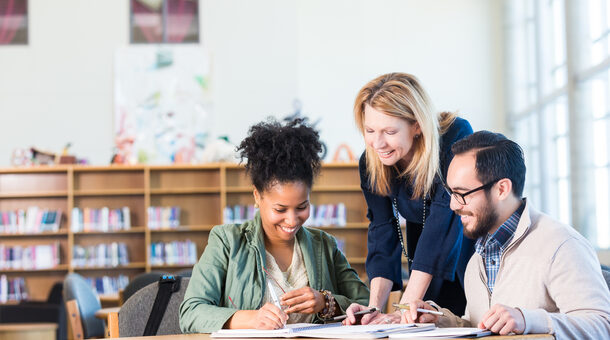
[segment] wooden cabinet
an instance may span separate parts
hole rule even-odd
[[[69,272],[76,272],[86,277],[113,276],[124,275],[130,278],[140,273],[155,270],[172,272],[192,268],[191,264],[153,264],[151,260],[151,244],[162,242],[183,241],[189,240],[197,245],[197,258],[201,255],[206,245],[209,232],[213,226],[223,223],[223,212],[226,206],[254,204],[252,185],[242,166],[226,164],[159,166],[65,166],[0,170],[0,211],[26,209],[31,206],[37,206],[43,209],[58,209],[63,212],[59,231],[39,234],[0,234],[0,245],[32,245],[58,242],[60,249],[59,266],[45,270],[0,269],[8,277],[24,277],[31,299],[44,300],[54,282],[61,280]],[[334,235],[342,244],[345,255],[361,277],[365,278],[364,264],[367,252],[366,243],[367,226],[365,201],[360,189],[357,163],[343,164],[324,164],[320,175],[314,184],[310,202],[315,205],[344,203],[345,207],[346,226],[324,226],[320,228]],[[71,210],[75,208],[99,209],[106,207],[113,209],[128,207],[130,212],[131,228],[127,230],[113,231],[71,231]],[[111,266],[81,266],[72,261],[74,245],[83,247],[112,243],[124,243],[128,251],[129,263],[125,265]],[[161,207],[175,206],[180,208],[180,224],[178,228],[148,229],[148,207]],[[115,297],[105,297],[105,301],[112,301]]]

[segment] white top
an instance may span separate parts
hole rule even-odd
[[[304,287],[309,286],[307,271],[303,260],[303,256],[300,248],[295,239],[292,259],[290,265],[285,272],[281,271],[272,254],[266,251],[267,270],[273,279],[267,278],[267,287],[273,287],[275,292],[280,299],[283,294],[282,288],[286,292]],[[292,313],[289,316],[287,323],[307,323],[313,321],[313,314]],[[268,302],[273,303],[272,297],[268,290],[265,290],[265,294],[263,300],[264,304]],[[280,285],[282,289],[277,286]]]

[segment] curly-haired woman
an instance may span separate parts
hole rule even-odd
[[[309,218],[310,192],[314,178],[319,171],[321,146],[318,133],[300,118],[284,125],[272,120],[254,125],[238,148],[242,159],[247,159],[245,168],[253,183],[253,195],[259,211],[254,218],[240,225],[223,225],[214,227],[210,233],[207,246],[200,260],[194,267],[192,277],[180,308],[180,326],[184,333],[203,333],[215,331],[221,328],[248,328],[271,329],[282,327],[284,323],[315,322],[341,314],[352,302],[368,304],[369,291],[338,248],[335,239],[322,231],[301,226]],[[274,302],[274,296],[278,296],[279,304]]]

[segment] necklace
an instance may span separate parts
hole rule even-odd
[[[392,201],[393,211],[395,219],[395,222],[403,255],[406,257],[409,265],[410,266],[413,261],[409,256],[406,249],[403,238],[402,230],[400,224],[399,218],[400,214],[398,210],[397,199],[395,196]],[[426,196],[424,196],[423,201],[422,230],[425,226],[426,214]]]

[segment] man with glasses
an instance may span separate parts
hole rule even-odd
[[[477,240],[475,253],[469,261],[465,275],[465,291],[467,302],[465,315],[460,318],[443,308],[444,316],[418,313],[416,308],[439,309],[432,301],[428,303],[418,300],[410,302],[411,309],[403,314],[403,322],[436,322],[442,327],[478,327],[502,334],[552,333],[558,339],[607,339],[610,335],[610,292],[602,276],[598,259],[591,245],[575,230],[535,210],[529,201],[522,197],[526,171],[522,149],[517,144],[500,134],[480,131],[455,143],[451,149],[455,155],[448,169],[446,189],[451,196],[450,206],[461,218],[465,235]]]

